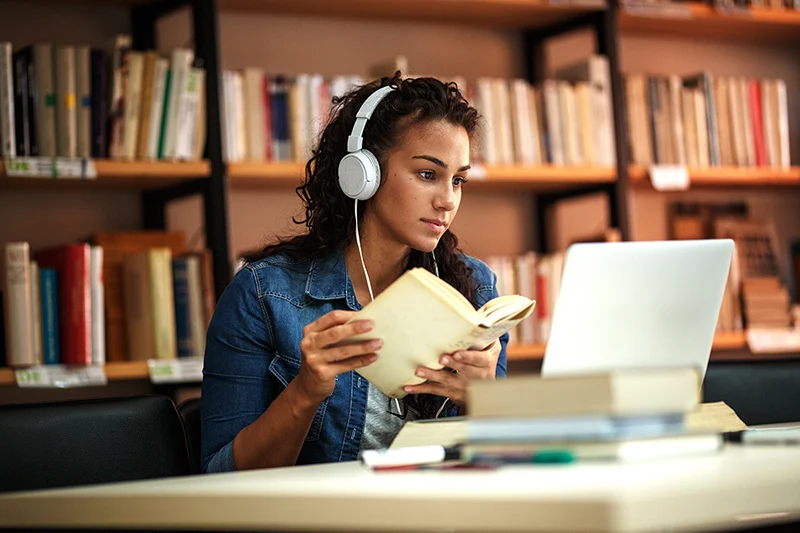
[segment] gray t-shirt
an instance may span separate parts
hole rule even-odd
[[[404,420],[388,412],[389,398],[373,385],[369,383],[366,418],[364,430],[360,445],[360,450],[367,450],[388,448],[404,424]]]

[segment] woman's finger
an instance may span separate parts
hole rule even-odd
[[[345,323],[355,315],[356,311],[346,310],[334,310],[313,321],[304,327],[304,335],[308,335],[310,333],[317,333],[328,329],[334,326]]]
[[[481,351],[459,351],[449,355],[445,354],[440,358],[440,362],[448,367],[454,364],[459,365],[462,367],[470,366],[483,369],[491,367],[495,360],[495,356],[489,352]]]
[[[374,323],[370,320],[359,320],[351,323],[336,325],[329,328],[316,334],[315,342],[317,346],[322,347],[328,346],[334,344],[358,334],[367,332],[371,330]]]
[[[329,363],[340,362],[353,357],[376,352],[383,346],[382,340],[378,339],[371,339],[371,340],[324,349],[319,352],[323,360]]]
[[[404,391],[410,394],[430,394],[444,397],[448,397],[452,399],[453,395],[452,390],[439,383],[427,382],[418,385],[408,386],[404,386]]]
[[[376,361],[378,356],[375,352],[357,356],[329,365],[334,369],[336,375],[366,366]]]
[[[422,367],[417,369],[415,375],[430,382],[438,383],[451,388],[459,388],[464,386],[460,382],[466,379],[466,376],[461,376],[448,370],[434,370]]]

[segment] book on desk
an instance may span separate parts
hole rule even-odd
[[[577,461],[637,461],[718,452],[722,449],[724,431],[740,430],[746,427],[726,405],[718,403],[713,405],[700,404],[698,375],[694,370],[685,368],[616,371],[578,376],[560,377],[520,376],[497,380],[471,382],[468,391],[469,415],[464,417],[407,422],[390,446],[390,451],[437,446],[448,452],[448,458],[453,458],[453,450],[458,450],[458,460],[468,463],[568,462]],[[372,454],[373,464],[377,464],[377,456]],[[437,455],[427,455],[433,462]]]

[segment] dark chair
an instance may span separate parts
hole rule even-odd
[[[187,440],[192,473],[196,474],[201,473],[201,398],[191,398],[182,402],[178,407],[178,411],[182,419]]]
[[[186,475],[191,473],[188,450],[181,419],[172,400],[165,396],[149,395],[123,398],[110,398],[0,406],[0,491],[26,490]]]
[[[733,409],[746,425],[754,425],[793,422],[800,422],[800,361],[744,361],[710,363],[703,384],[703,402],[723,401]]]

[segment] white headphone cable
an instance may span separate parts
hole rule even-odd
[[[354,199],[355,230],[355,235],[360,258],[363,270],[372,302],[374,300],[374,296],[369,276],[366,267],[361,246],[358,219],[358,212],[357,207],[358,203],[358,199]],[[449,401],[447,397],[436,413],[435,418],[438,418]],[[434,267],[436,276],[439,277],[438,264],[436,260],[434,251],[432,249],[431,253],[433,258]],[[401,411],[400,404],[398,398],[394,398],[395,402],[399,414]]]
[[[374,300],[373,290],[372,289],[370,279],[368,275],[364,260],[363,254],[360,241],[360,235],[358,221],[358,213],[357,209],[358,199],[355,199],[354,209],[355,219],[355,235],[360,258],[362,266],[365,276],[371,300]]]

